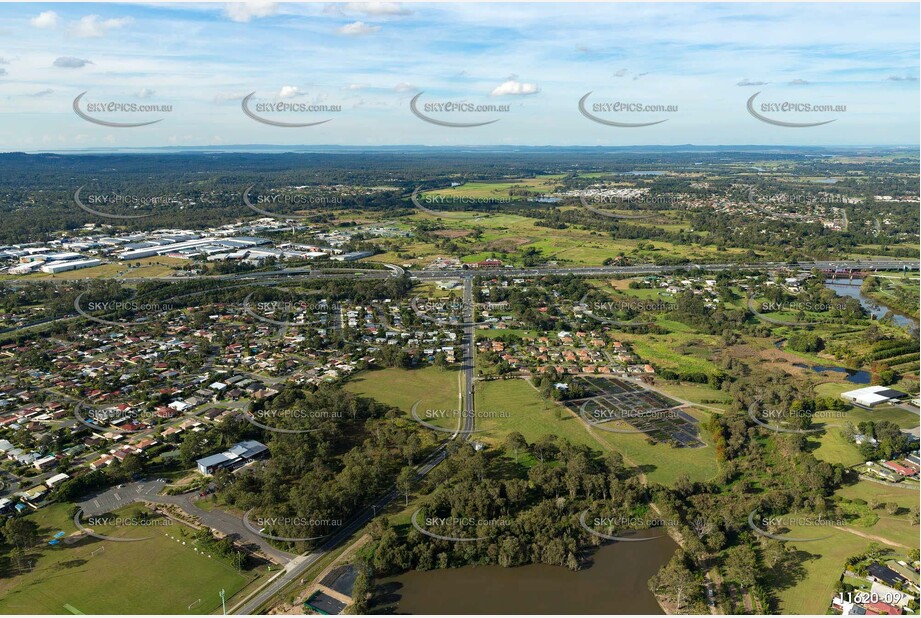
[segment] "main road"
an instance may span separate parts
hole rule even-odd
[[[469,438],[474,428],[475,421],[474,404],[474,384],[475,374],[474,370],[475,340],[475,306],[473,300],[472,277],[464,277],[463,301],[464,327],[462,346],[463,350],[463,367],[465,387],[463,425],[462,432],[465,439]]]
[[[342,528],[321,543],[319,547],[295,558],[285,566],[284,571],[231,610],[235,614],[254,614],[288,586],[297,580],[303,573],[365,525],[400,495],[393,487],[388,493],[360,512]],[[463,303],[464,324],[462,369],[464,377],[463,415],[458,431],[451,439],[469,440],[475,426],[474,398],[475,312],[472,276],[466,276],[464,280]],[[416,467],[417,480],[422,479],[447,457],[449,440],[439,446],[423,463]]]

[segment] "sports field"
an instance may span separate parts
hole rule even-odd
[[[89,536],[70,546],[49,547],[46,543],[58,530],[70,534],[76,530],[69,515],[70,504],[48,506],[27,517],[39,524],[43,544],[27,554],[25,573],[18,574],[17,565],[8,565],[11,576],[0,579],[0,614],[66,614],[73,613],[96,614],[207,614],[220,608],[219,590],[224,589],[228,599],[256,578],[256,573],[240,573],[224,562],[198,554],[191,547],[170,539],[167,534],[178,536],[178,525],[145,527],[143,534],[114,528],[105,530],[104,535],[116,537],[149,536],[148,540],[133,542],[104,541]]]

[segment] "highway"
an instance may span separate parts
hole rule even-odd
[[[670,272],[713,272],[737,268],[743,270],[773,270],[782,268],[806,271],[814,269],[848,271],[901,270],[918,271],[921,264],[918,260],[876,259],[861,260],[794,262],[728,263],[666,265],[646,264],[623,266],[501,268],[482,268],[467,270],[457,268],[413,270],[405,269],[393,264],[383,264],[387,270],[374,270],[354,268],[343,269],[296,267],[264,271],[219,275],[147,277],[118,279],[124,283],[134,283],[156,281],[177,282],[191,280],[214,281],[260,281],[278,279],[337,279],[347,275],[355,278],[384,279],[406,275],[419,280],[461,279],[473,275],[490,277],[501,276],[525,277],[551,275],[604,276],[659,274]],[[64,279],[42,278],[41,283],[62,283],[71,284],[80,279]],[[21,283],[40,280],[26,277],[6,280],[11,283]]]
[[[813,269],[826,270],[838,269],[843,270],[919,270],[919,262],[904,260],[866,260],[864,261],[823,261],[795,263],[779,262],[770,262],[750,264],[727,263],[667,265],[646,264],[629,266],[565,267],[505,268],[484,268],[467,271],[454,269],[406,271],[411,277],[423,280],[458,278],[472,273],[481,276],[506,276],[521,277],[551,275],[602,276],[619,275],[633,275],[656,274],[675,271],[692,272],[696,271],[707,272],[727,270],[735,268],[746,270],[765,269],[770,270],[783,268],[798,269],[808,271]]]

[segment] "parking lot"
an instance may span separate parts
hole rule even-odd
[[[166,484],[164,480],[156,479],[133,482],[117,486],[90,497],[78,504],[84,511],[84,516],[94,516],[108,513],[128,505],[134,502],[156,497]]]

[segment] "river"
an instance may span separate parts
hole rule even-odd
[[[372,613],[431,614],[664,614],[648,587],[648,580],[671,558],[678,546],[669,536],[663,535],[645,542],[615,542],[600,547],[592,554],[589,565],[577,572],[560,567],[537,564],[513,568],[493,566],[467,567],[426,571],[412,571],[376,582],[375,607]]]
[[[890,310],[873,299],[866,296],[861,293],[860,287],[863,283],[863,279],[855,279],[851,280],[841,279],[826,279],[825,286],[834,291],[840,296],[846,296],[858,299],[862,306],[874,316],[878,319],[886,315]],[[917,328],[919,324],[915,320],[897,313],[893,309],[894,323],[900,326],[908,328]]]

